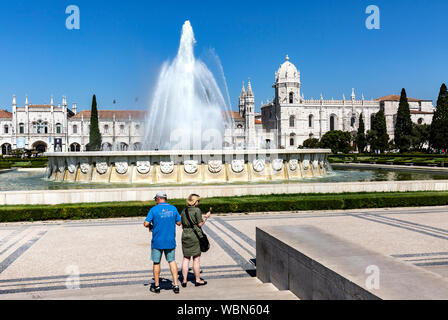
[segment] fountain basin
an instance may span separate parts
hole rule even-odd
[[[49,159],[47,171],[48,180],[71,182],[137,183],[142,184],[158,184],[211,183],[273,181],[280,180],[299,180],[305,178],[325,176],[328,168],[327,155],[332,151],[327,149],[286,150],[272,149],[268,150],[184,150],[117,152],[45,153]]]

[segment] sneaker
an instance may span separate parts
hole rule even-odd
[[[175,294],[179,294],[180,290],[178,285],[174,286],[173,285],[173,290]]]
[[[161,292],[161,290],[160,286],[156,286],[154,285],[150,287],[150,291],[154,293],[158,293],[157,294]]]

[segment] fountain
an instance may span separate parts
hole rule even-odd
[[[145,150],[186,150],[221,149],[225,125],[230,126],[231,124],[228,118],[224,116],[224,112],[230,113],[230,108],[227,104],[213,75],[204,63],[194,58],[194,49],[195,39],[191,23],[187,20],[183,26],[178,54],[171,64],[165,64],[162,68],[148,114],[145,138]]]
[[[223,147],[225,128],[233,128],[230,115],[230,110],[212,73],[203,62],[195,58],[194,53],[195,38],[190,22],[186,21],[183,26],[179,49],[176,58],[170,63],[165,63],[160,73],[146,121],[144,151],[116,151],[116,147],[108,151],[68,153],[57,152],[45,154],[50,158],[47,173],[48,178],[55,181],[82,182],[171,184],[194,183],[217,183],[286,180],[296,180],[308,177],[325,176],[327,167],[327,155],[331,150],[291,150],[263,149],[237,150]]]

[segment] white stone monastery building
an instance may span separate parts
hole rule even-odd
[[[296,149],[311,137],[319,139],[328,131],[337,130],[356,132],[359,125],[359,115],[363,114],[366,131],[370,130],[374,115],[382,108],[385,113],[388,132],[390,139],[394,139],[394,128],[400,97],[396,95],[388,95],[374,100],[356,99],[354,88],[348,100],[343,96],[341,100],[327,100],[321,95],[320,99],[306,99],[301,90],[301,75],[295,65],[290,62],[288,56],[275,74],[274,91],[274,100],[261,106],[261,113],[255,113],[255,98],[250,79],[246,90],[244,83],[239,99],[238,110],[224,116],[233,123],[227,127],[224,138],[224,147],[249,148],[275,148]],[[11,149],[24,148],[30,150],[75,152],[86,151],[89,143],[90,111],[77,112],[77,105],[73,103],[72,110],[68,109],[66,96],[62,98],[62,104],[56,106],[52,97],[49,105],[31,105],[25,98],[25,106],[19,108],[14,95],[12,105],[12,112],[0,109],[0,145],[2,154],[8,154]],[[144,127],[146,112],[138,110],[98,110],[99,128],[102,135],[103,150],[141,150],[144,137]],[[413,123],[430,124],[435,110],[432,100],[408,98]]]
[[[301,79],[300,74],[295,65],[290,62],[288,56],[275,74],[275,82],[273,86],[275,91],[274,100],[261,107],[261,118],[263,129],[268,132],[275,132],[275,142],[278,148],[294,149],[299,147],[306,140],[310,138],[320,139],[327,131],[336,130],[354,132],[358,130],[360,113],[363,115],[366,131],[371,129],[374,116],[382,107],[385,113],[387,128],[390,139],[394,139],[394,127],[400,99],[399,95],[389,95],[373,100],[366,100],[363,94],[360,100],[356,98],[354,88],[349,99],[343,96],[341,100],[327,100],[321,95],[320,99],[306,99],[301,90]],[[431,124],[435,109],[431,100],[425,100],[408,98],[412,121],[421,124]],[[246,96],[243,91],[242,97]]]
[[[77,114],[77,105],[73,103],[72,110],[68,109],[66,96],[62,98],[62,105],[56,106],[52,97],[50,104],[38,105],[29,104],[27,96],[24,107],[17,107],[16,102],[16,97],[13,98],[12,112],[0,109],[0,145],[2,154],[8,154],[11,149],[21,149],[36,150],[40,152],[53,151],[75,152],[86,151],[89,142],[90,120],[90,111],[82,111]],[[144,132],[143,127],[146,112],[137,110],[99,110],[98,114],[100,131],[102,135],[103,150],[137,150],[141,148],[142,136]]]

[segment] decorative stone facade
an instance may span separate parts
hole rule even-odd
[[[90,119],[90,111],[82,111],[77,114],[77,105],[73,104],[72,110],[68,109],[66,97],[62,97],[62,105],[56,106],[52,97],[50,104],[35,105],[29,104],[27,96],[24,107],[17,106],[15,96],[13,97],[12,112],[0,109],[0,140],[1,154],[7,154],[12,149],[22,148],[30,150],[34,149],[43,152],[73,152],[86,151],[89,141]],[[102,110],[98,111],[99,119],[99,128],[102,135],[103,150],[137,150],[141,149],[144,131],[145,111],[131,110],[119,110],[113,111]]]
[[[319,139],[327,132],[333,130],[341,130],[355,133],[358,129],[360,113],[363,114],[366,131],[370,130],[374,115],[382,108],[385,113],[388,132],[390,139],[394,139],[394,128],[400,97],[396,95],[391,95],[372,100],[366,100],[362,94],[361,99],[357,99],[353,88],[349,100],[343,95],[342,100],[326,99],[321,95],[320,99],[306,99],[301,89],[301,76],[295,65],[290,62],[288,56],[275,74],[275,82],[273,86],[275,93],[274,99],[270,102],[261,106],[261,116],[253,113],[253,93],[250,81],[247,92],[243,86],[239,101],[239,114],[234,115],[236,125],[243,133],[251,132],[251,136],[255,136],[257,147],[296,149],[306,140],[312,137]],[[412,122],[423,124],[430,124],[435,110],[432,100],[425,100],[409,98]],[[248,116],[255,116],[255,122],[248,120]],[[245,144],[250,144],[246,138]],[[251,123],[255,123],[253,128]]]
[[[295,65],[290,62],[288,56],[275,74],[275,82],[273,86],[275,95],[273,100],[261,106],[261,113],[255,113],[255,98],[250,79],[246,89],[244,84],[239,98],[238,111],[223,114],[232,125],[225,128],[223,148],[247,149],[296,149],[306,140],[311,137],[320,139],[326,132],[333,130],[341,130],[354,133],[358,130],[360,113],[363,114],[366,131],[370,129],[374,115],[382,108],[385,112],[387,128],[390,139],[394,139],[394,127],[400,96],[390,95],[375,100],[357,99],[354,90],[348,100],[343,96],[341,100],[326,99],[321,95],[320,99],[306,99],[301,89],[301,76]],[[10,149],[22,148],[53,152],[55,151],[70,152],[86,151],[89,141],[90,110],[77,113],[76,103],[69,111],[66,98],[62,97],[62,105],[55,106],[52,97],[50,105],[30,105],[26,97],[25,107],[18,107],[13,96],[12,112],[0,109],[0,145],[2,154],[8,153]],[[141,149],[144,136],[145,111],[119,110],[113,111],[99,110],[99,128],[102,135],[103,151],[132,151]],[[432,101],[409,98],[412,122],[423,124],[430,124],[435,110]],[[168,163],[162,171],[168,171],[172,167]]]

